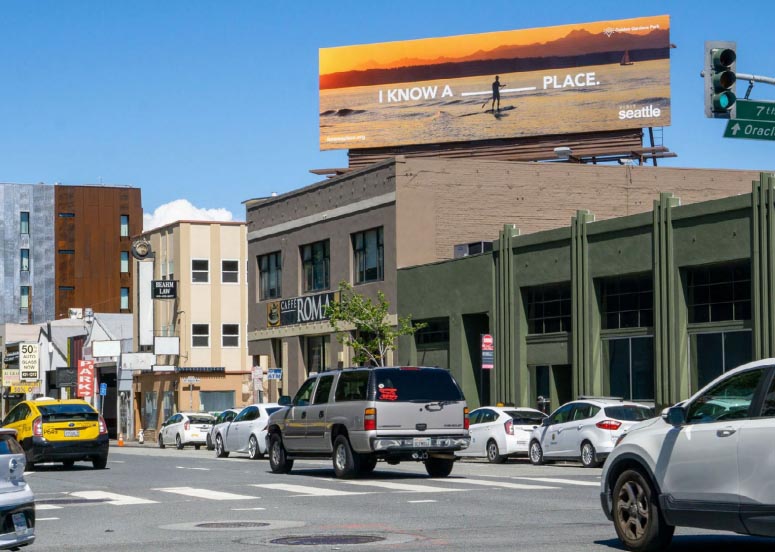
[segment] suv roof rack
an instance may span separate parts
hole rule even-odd
[[[613,400],[622,401],[626,400],[623,397],[607,396],[580,395],[577,400]]]

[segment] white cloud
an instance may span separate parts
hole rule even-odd
[[[204,209],[198,208],[193,205],[186,199],[178,199],[160,206],[154,210],[152,214],[144,213],[143,218],[143,231],[147,231],[174,222],[181,220],[200,220],[226,222],[234,220],[231,212],[224,208],[210,209]]]

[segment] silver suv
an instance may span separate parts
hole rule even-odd
[[[347,478],[367,474],[374,470],[378,459],[393,464],[408,460],[423,461],[430,477],[445,477],[450,474],[456,457],[454,453],[469,446],[468,411],[464,396],[455,380],[446,369],[421,367],[379,367],[349,369],[325,372],[312,376],[301,386],[289,407],[274,413],[269,419],[267,439],[271,470],[276,473],[288,473],[297,458],[332,458],[336,477]]]
[[[16,430],[3,428],[0,431],[0,524],[3,528],[0,532],[0,549],[13,549],[33,543],[35,539],[35,513],[34,496],[24,477],[24,472],[26,461],[24,450],[16,440]]]
[[[775,536],[775,408],[775,359],[767,359],[744,365],[722,375],[689,399],[664,411],[661,416],[632,427],[625,433],[608,458],[602,472],[601,503],[606,516],[613,521],[617,535],[628,550],[653,551],[667,549],[676,526],[706,528],[769,537]]]

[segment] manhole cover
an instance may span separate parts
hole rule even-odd
[[[364,544],[377,542],[386,540],[382,537],[363,535],[307,535],[305,536],[299,536],[285,537],[271,540],[271,544],[298,545],[335,545],[339,544],[344,545]]]
[[[269,523],[261,522],[254,522],[246,521],[244,522],[208,522],[195,524],[195,527],[207,529],[238,529],[257,528],[269,526]]]
[[[102,503],[106,502],[111,499],[97,499],[75,498],[64,498],[58,499],[51,499],[35,500],[36,504],[60,505],[61,504],[70,505],[75,504],[98,503]]]

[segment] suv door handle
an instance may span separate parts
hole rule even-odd
[[[583,428],[583,426],[582,425],[578,425],[577,428],[578,430],[582,430]]]
[[[736,432],[736,429],[729,427],[731,428],[726,428],[717,430],[717,436],[720,437],[728,437],[732,435]]]
[[[301,415],[302,420],[303,419],[306,418],[306,411],[303,411]]]
[[[323,418],[324,416],[324,411],[320,411],[319,414],[319,418]]]

